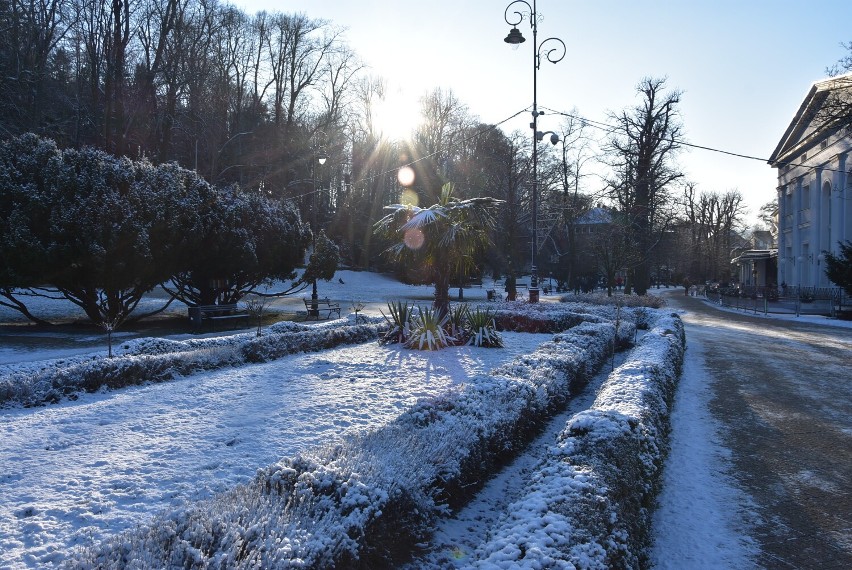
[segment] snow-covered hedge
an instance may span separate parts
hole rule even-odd
[[[615,341],[615,324],[584,322],[546,342],[535,352],[485,375],[477,376],[455,390],[414,406],[393,422],[376,431],[349,436],[341,445],[290,458],[260,471],[251,483],[177,513],[164,515],[148,527],[118,536],[78,557],[82,566],[139,568],[146,567],[226,568],[285,567],[313,568],[386,567],[408,554],[413,546],[432,532],[435,520],[453,506],[464,503],[504,460],[516,453],[541,427],[548,416],[606,360]]]
[[[311,326],[292,323],[269,326],[262,337],[251,334],[179,341],[160,339],[146,339],[122,344],[123,355],[111,358],[64,359],[40,368],[23,367],[0,378],[0,406],[17,405],[32,406],[55,402],[80,392],[92,392],[104,389],[113,389],[150,382],[160,382],[201,371],[253,362],[266,361],[294,353],[322,350],[342,344],[354,344],[377,339],[385,324],[348,325],[349,321],[342,319],[321,325]]]
[[[252,333],[198,339],[178,340],[147,338],[120,343],[117,357],[109,359],[90,356],[65,358],[50,362],[16,366],[7,372],[0,365],[0,407],[14,405],[35,406],[58,402],[64,398],[73,398],[76,393],[112,389],[149,382],[165,381],[181,375],[228,366],[272,360],[292,353],[327,349],[345,343],[365,342],[377,337],[388,325],[384,318],[359,315],[355,326],[355,314],[343,318],[312,325],[283,321],[265,328],[263,336],[259,337]],[[597,308],[596,312],[580,312],[576,306],[550,304],[546,307],[508,302],[497,314],[502,329],[522,332],[566,330],[583,322],[604,323],[616,318],[618,324],[617,345],[622,348],[632,340],[636,325],[643,320],[623,310],[617,320],[612,308]]]
[[[621,295],[609,296],[601,291],[596,292],[576,294],[572,293],[561,296],[560,301],[564,303],[580,303],[588,305],[619,305],[623,307],[646,307],[658,309],[665,306],[665,300],[659,296],[651,295]]]
[[[547,303],[533,304],[518,301],[514,302],[501,302],[496,304],[495,319],[498,329],[532,333],[549,332],[554,333],[566,330],[585,322],[601,323],[608,322],[618,323],[620,328],[618,341],[622,346],[632,340],[636,328],[647,329],[648,311],[655,311],[639,306],[626,308],[613,305],[590,306],[577,303]],[[493,303],[477,305],[481,308],[486,309],[495,307]]]
[[[683,358],[685,343],[682,323],[676,315],[669,315],[660,319],[632,352],[627,361],[609,376],[591,409],[572,416],[547,457],[538,467],[526,495],[510,506],[505,517],[492,532],[490,540],[478,549],[476,566],[483,568],[578,568],[598,569],[647,567],[648,563],[645,551],[649,537],[650,515],[657,492],[664,458],[668,446],[669,410]]]

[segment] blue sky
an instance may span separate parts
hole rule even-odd
[[[576,107],[580,114],[595,121],[607,121],[607,111],[618,111],[638,102],[634,87],[644,77],[667,77],[669,86],[683,91],[681,110],[688,143],[759,157],[769,157],[813,81],[825,77],[825,69],[845,54],[841,42],[851,41],[852,2],[845,0],[773,0],[655,1],[625,0],[595,1],[537,0],[539,40],[555,35],[567,44],[567,56],[555,66],[544,61],[538,75],[538,105],[566,112]],[[503,19],[508,2],[489,0],[432,0],[425,2],[366,0],[240,0],[233,3],[251,13],[260,10],[303,13],[345,27],[348,42],[377,75],[385,77],[412,101],[434,87],[451,88],[473,113],[491,124],[502,120],[532,104],[532,37],[527,21],[518,26],[528,41],[515,49],[502,42],[511,27]],[[693,149],[678,159],[687,176],[703,190],[741,190],[751,211],[775,197],[776,173],[765,163]],[[529,131],[530,115],[524,114],[506,124],[504,129]],[[558,129],[559,119],[546,115],[540,119],[540,130]]]

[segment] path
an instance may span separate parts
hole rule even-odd
[[[837,328],[716,310],[699,298],[671,295],[671,307],[684,310],[687,339],[706,346],[704,364],[711,383],[709,409],[722,428],[722,444],[730,449],[735,483],[751,497],[754,519],[750,521],[751,533],[761,549],[755,562],[762,568],[852,568],[852,363],[852,329]]]

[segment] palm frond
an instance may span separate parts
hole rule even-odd
[[[440,208],[434,208],[422,209],[418,208],[413,214],[407,222],[400,227],[400,231],[403,232],[413,229],[418,229],[424,226],[435,222],[440,218],[447,218],[447,213]]]

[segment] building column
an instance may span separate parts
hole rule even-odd
[[[793,285],[797,286],[801,286],[802,267],[801,266],[803,262],[798,259],[801,255],[801,251],[802,247],[800,226],[803,206],[802,201],[802,177],[797,177],[793,195],[792,230],[792,246],[793,262],[795,266],[792,277]]]
[[[778,273],[776,277],[777,284],[786,283],[786,278],[787,270],[786,266],[787,260],[784,259],[785,245],[785,227],[786,221],[785,202],[786,186],[782,186],[777,189],[778,203],[778,219],[777,228],[778,236],[777,240],[778,258],[777,269]]]
[[[843,168],[845,161],[845,155],[838,155],[837,160],[837,165],[831,177],[832,190],[830,198],[831,202],[831,213],[829,243],[824,246],[825,249],[833,253],[837,253],[837,242],[842,239],[843,231],[843,211],[844,207],[843,202]]]
[[[838,238],[832,245],[833,249],[838,247],[836,241],[852,240],[852,212],[852,198],[848,187],[847,154],[843,153],[838,156],[838,195],[837,205],[838,215],[837,234]],[[835,252],[839,253],[839,249],[834,249]]]
[[[820,286],[820,267],[817,258],[824,246],[820,242],[822,226],[824,222],[824,215],[822,211],[822,178],[823,170],[821,166],[814,169],[814,177],[810,191],[811,226],[810,231],[809,251],[810,259],[805,260],[809,263],[808,267],[811,273],[811,285],[815,287]]]

